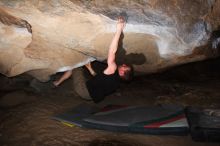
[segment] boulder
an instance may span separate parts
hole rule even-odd
[[[25,91],[15,91],[10,93],[9,93],[4,96],[0,98],[0,107],[3,108],[8,108],[20,105],[20,104],[24,104],[30,102],[34,102],[32,101],[36,100],[36,97],[28,95]]]
[[[120,15],[125,17],[127,22],[126,27],[120,41],[117,57],[117,63],[125,62],[133,65],[136,74],[144,74],[161,71],[170,67],[190,62],[207,59],[213,57],[219,56],[219,52],[211,46],[212,40],[212,32],[218,30],[220,25],[220,1],[210,0],[195,0],[191,1],[187,0],[172,0],[168,1],[160,0],[140,0],[136,1],[128,0],[62,0],[24,0],[14,1],[0,0],[0,73],[10,77],[25,73],[31,75],[41,81],[47,81],[52,74],[80,67],[93,60],[104,61],[107,57],[108,47],[115,31],[116,18]],[[218,39],[218,36],[213,39]]]

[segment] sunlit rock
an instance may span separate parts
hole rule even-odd
[[[120,42],[117,59],[118,63],[123,62],[133,64],[136,73],[147,73],[156,72],[169,67],[189,62],[196,61],[218,56],[218,51],[214,51],[210,42],[211,35],[213,31],[219,29],[220,23],[220,13],[219,9],[220,5],[220,1],[208,0],[201,1],[199,0],[190,1],[186,0],[174,0],[170,1],[158,0],[141,0],[137,1],[125,0],[120,0],[116,1],[112,0],[55,0],[24,0],[14,1],[0,0],[0,66],[0,72],[7,76],[15,76],[22,73],[27,73],[42,81],[48,80],[50,75],[72,69],[82,66],[88,62],[96,60],[103,61],[107,58],[108,47],[115,31],[115,27],[117,16],[122,15],[126,18],[127,24]]]

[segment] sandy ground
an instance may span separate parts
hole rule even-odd
[[[220,144],[194,142],[189,135],[187,136],[160,136],[136,134],[110,132],[98,130],[75,127],[70,127],[51,119],[53,115],[64,112],[81,103],[95,104],[92,102],[83,100],[71,89],[72,83],[71,78],[58,88],[50,89],[45,92],[39,93],[34,92],[24,84],[12,84],[10,88],[2,87],[0,97],[2,98],[10,94],[14,95],[14,100],[23,95],[26,97],[25,102],[12,106],[5,107],[1,106],[0,111],[0,145],[5,146],[100,146],[169,146],[173,145],[184,146],[216,146]],[[123,83],[119,90],[106,98],[103,102],[99,103],[98,106],[102,106],[108,104],[147,105],[154,105],[168,103],[180,104],[185,106],[189,105],[212,108],[213,107],[220,107],[220,77],[218,77],[218,72],[202,74],[197,75],[197,72],[191,71],[187,73],[181,69],[177,69],[175,79],[173,71],[157,75],[153,75],[142,77],[138,77],[131,83],[127,85]]]

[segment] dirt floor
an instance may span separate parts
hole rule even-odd
[[[191,139],[190,135],[186,136],[171,136],[167,135],[161,136],[123,133],[110,132],[98,130],[75,127],[70,127],[51,119],[53,115],[64,112],[81,103],[95,104],[93,102],[82,100],[72,89],[72,80],[70,79],[57,88],[51,88],[47,85],[44,91],[38,92],[29,87],[31,77],[23,76],[8,79],[8,78],[1,76],[0,79],[2,85],[0,88],[0,145],[5,146],[170,146],[174,145],[183,146],[203,146],[220,145],[217,143],[205,143],[195,142]],[[187,106],[191,105],[193,106],[213,108],[220,108],[220,73],[219,60],[204,62],[187,65],[170,70],[160,74],[156,74],[139,77],[136,77],[132,83],[128,84],[122,84],[119,90],[106,98],[103,102],[99,103],[98,106],[109,104],[144,105],[154,105],[172,103]]]

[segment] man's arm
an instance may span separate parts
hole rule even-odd
[[[96,74],[96,73],[93,69],[90,62],[84,66],[89,70],[89,71],[92,76],[95,76]]]
[[[122,32],[125,25],[124,19],[123,18],[119,18],[117,24],[116,29],[116,33],[115,33],[109,48],[107,61],[108,67],[104,70],[104,74],[112,74],[116,71],[117,67],[117,66],[115,62],[115,57],[118,47],[119,40]]]

